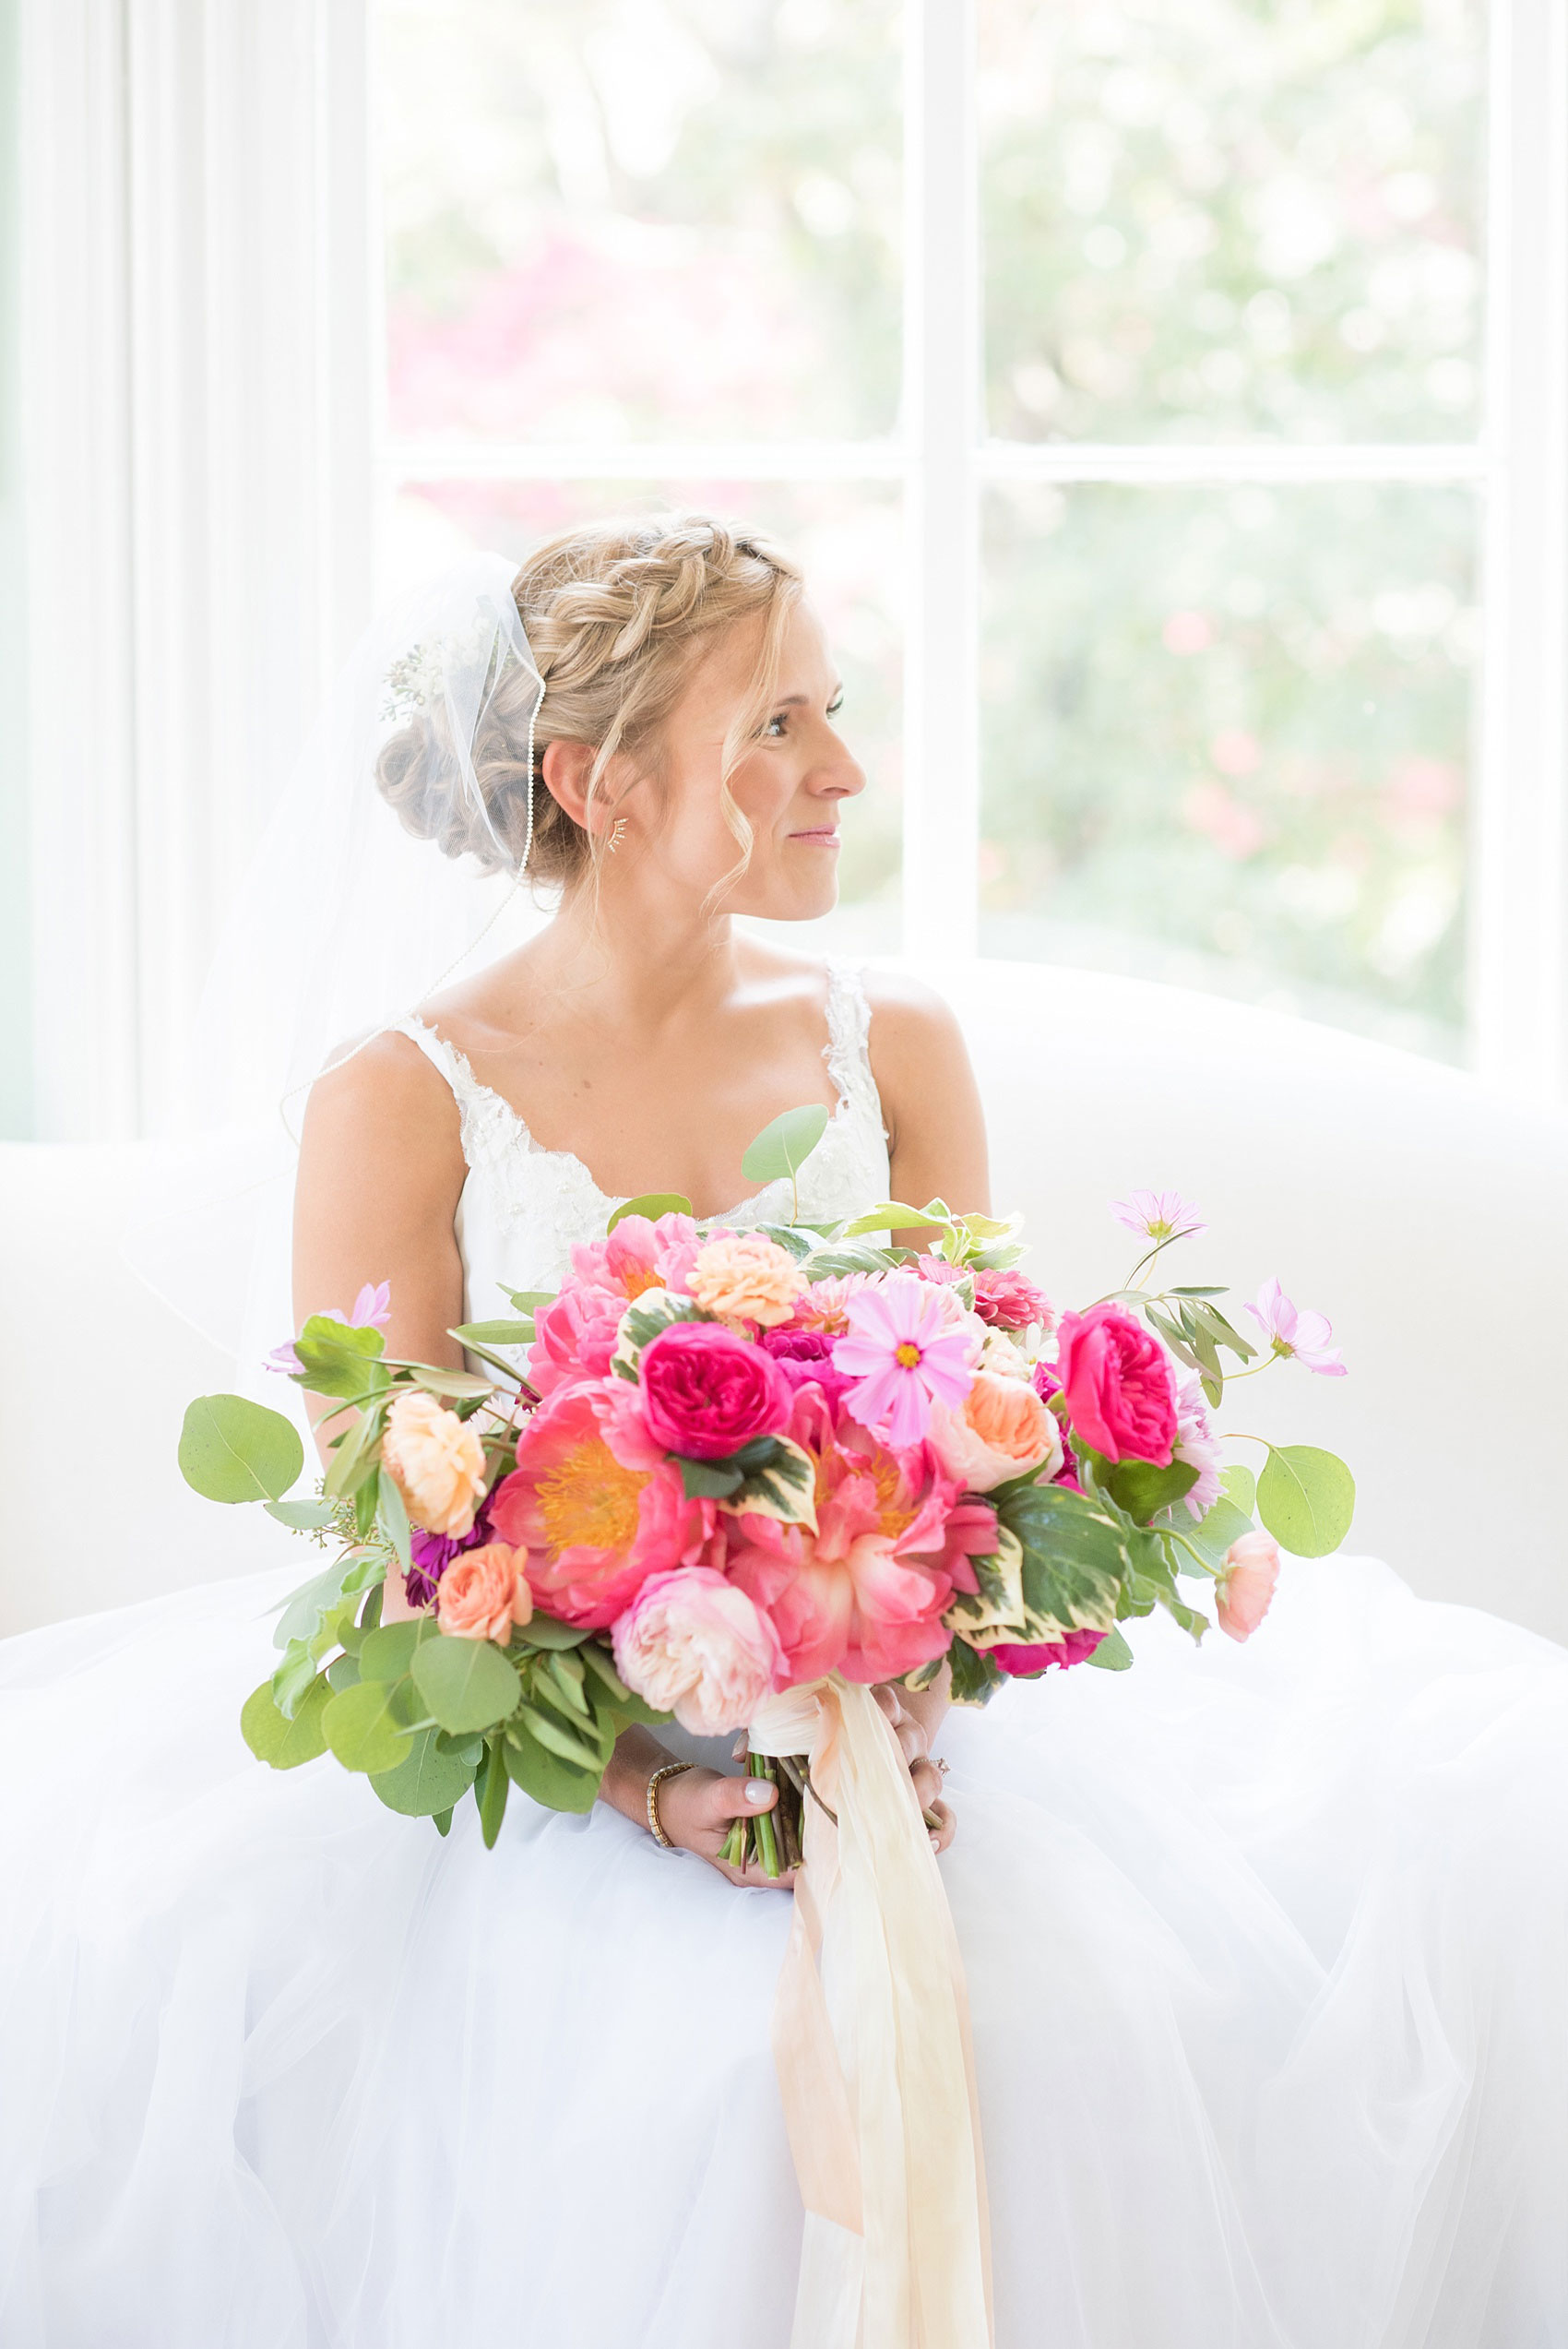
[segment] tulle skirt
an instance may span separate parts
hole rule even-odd
[[[470,1806],[447,1838],[388,1812],[327,1759],[281,1775],[252,1761],[235,1726],[239,1701],[268,1667],[270,1610],[290,1579],[272,1572],[33,1634],[0,1647],[0,2342],[18,2349],[786,2349],[802,2224],[767,2041],[789,1900],[739,1890],[604,1809],[568,1819],[514,1796],[496,1851],[484,1852]],[[960,1834],[943,1864],[968,1978],[991,2193],[998,2349],[1554,2349],[1568,2343],[1568,1652],[1473,1610],[1421,1604],[1375,1562],[1289,1564],[1272,1616],[1245,1651],[1214,1635],[1199,1652],[1162,1617],[1133,1628],[1134,1670],[1056,1672],[944,1727]]]

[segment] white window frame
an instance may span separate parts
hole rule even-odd
[[[971,955],[978,938],[980,507],[989,483],[1469,482],[1484,497],[1484,658],[1469,874],[1471,1060],[1513,1091],[1568,1095],[1568,10],[1562,0],[1491,0],[1486,429],[1469,444],[1347,447],[1024,444],[983,437],[974,0],[905,0],[905,362],[900,432],[881,442],[494,446],[393,438],[384,429],[378,328],[380,260],[371,176],[370,0],[226,0],[225,7],[172,9],[159,0],[21,0],[25,193],[22,288],[38,1132],[55,1139],[153,1131],[178,1119],[184,1044],[215,901],[329,674],[370,609],[376,517],[402,480],[806,479],[897,483],[906,521],[904,941],[910,953]]]

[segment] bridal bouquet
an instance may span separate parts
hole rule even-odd
[[[1085,1663],[1118,1671],[1133,1661],[1119,1625],[1162,1605],[1196,1639],[1210,1627],[1198,1600],[1211,1594],[1221,1628],[1244,1639],[1264,1616],[1284,1549],[1323,1556],[1345,1537],[1355,1493],[1344,1463],[1315,1448],[1268,1446],[1261,1475],[1225,1465],[1213,1416],[1228,1383],[1292,1356],[1322,1374],[1343,1370],[1322,1317],[1298,1312],[1272,1281],[1248,1308],[1255,1338],[1220,1310],[1221,1288],[1156,1282],[1166,1247],[1205,1228],[1174,1194],[1135,1193],[1113,1210],[1146,1244],[1125,1287],[1079,1311],[1061,1312],[1024,1271],[1016,1222],[882,1200],[837,1225],[706,1226],[668,1195],[630,1201],[574,1259],[559,1294],[507,1292],[515,1315],[455,1330],[475,1369],[451,1370],[386,1355],[387,1289],[365,1290],[351,1312],[315,1315],[276,1365],[330,1403],[331,1461],[314,1497],[288,1498],[304,1458],[291,1422],[235,1395],[200,1398],[186,1413],[179,1461],[196,1490],[222,1502],[255,1500],[333,1555],[286,1604],[276,1635],[281,1661],[244,1706],[242,1731],[260,1759],[288,1769],[328,1750],[397,1812],[432,1817],[442,1832],[470,1789],[493,1845],[512,1783],[557,1810],[588,1809],[617,1736],[630,1723],[675,1720],[699,1735],[742,1732],[779,1693],[825,1682],[930,1684],[946,1666],[957,1703],[983,1702],[1006,1680]],[[753,1751],[747,1767],[780,1786],[776,1808],[737,1822],[724,1856],[778,1873],[801,1860],[807,1759]],[[801,1110],[775,1122],[747,1153],[748,1176],[794,1175],[826,1113]],[[383,1585],[396,1567],[416,1617],[382,1623]]]

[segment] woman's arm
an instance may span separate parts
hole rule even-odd
[[[961,1031],[950,1008],[933,991],[900,973],[873,973],[869,985],[873,1014],[870,1036],[871,1057],[889,1135],[892,1197],[918,1208],[939,1197],[958,1212],[988,1212],[990,1198],[988,1157],[982,1108]],[[917,1230],[894,1234],[899,1243],[921,1247],[926,1235]]]

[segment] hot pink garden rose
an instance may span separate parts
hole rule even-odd
[[[614,1622],[650,1574],[716,1561],[722,1550],[712,1501],[686,1499],[678,1471],[664,1462],[647,1466],[634,1447],[623,1443],[607,1383],[560,1389],[526,1421],[517,1439],[517,1468],[496,1486],[490,1501],[492,1521],[498,1538],[528,1551],[527,1576],[536,1602],[545,1613],[595,1629]]]
[[[780,1433],[790,1413],[791,1387],[764,1347],[718,1323],[677,1322],[659,1333],[642,1352],[639,1374],[643,1419],[651,1437],[672,1452],[695,1460],[725,1458],[756,1437]]]
[[[1278,1544],[1266,1531],[1255,1529],[1238,1538],[1228,1550],[1218,1585],[1217,1616],[1220,1627],[1230,1638],[1244,1641],[1259,1627],[1268,1610],[1277,1580],[1280,1560]]]
[[[1081,1314],[1067,1313],[1061,1321],[1057,1368],[1075,1432],[1112,1462],[1127,1457],[1168,1467],[1177,1431],[1176,1401],[1170,1359],[1158,1342],[1128,1310],[1119,1306],[1102,1303]]]
[[[725,1575],[705,1567],[651,1576],[613,1628],[615,1664],[626,1685],[658,1711],[670,1711],[694,1735],[722,1735],[742,1728],[784,1677],[784,1651],[769,1617]]]
[[[1088,1659],[1107,1635],[1098,1629],[1081,1628],[1069,1631],[1058,1641],[1024,1645],[1001,1645],[986,1651],[1003,1673],[1010,1676],[1033,1676],[1052,1666],[1067,1667]]]

